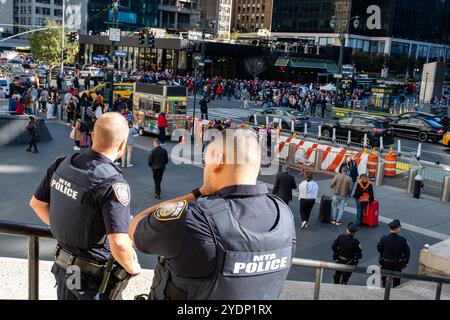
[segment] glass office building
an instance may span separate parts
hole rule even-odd
[[[118,21],[122,30],[129,31],[137,31],[140,29],[147,27],[156,27],[158,23],[158,8],[159,0],[121,0],[118,16]],[[88,6],[88,15],[87,30],[92,34],[99,34],[100,32],[104,32],[111,26],[107,23],[112,23],[112,14],[111,9],[108,9],[109,2],[102,0],[90,0]]]

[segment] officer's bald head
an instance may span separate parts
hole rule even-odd
[[[109,151],[118,148],[123,142],[127,140],[129,129],[127,121],[121,114],[114,112],[110,112],[103,114],[100,118],[96,120],[92,136],[93,142],[93,149],[97,151]]]
[[[215,135],[214,140],[210,143],[205,156],[205,174],[210,174],[210,171],[221,174],[232,175],[232,178],[247,177],[252,179],[256,179],[260,169],[261,149],[256,134],[252,131],[248,129],[227,129]],[[221,177],[222,178],[230,178],[229,176]]]

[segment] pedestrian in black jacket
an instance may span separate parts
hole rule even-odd
[[[29,137],[30,140],[28,149],[26,150],[27,152],[38,153],[38,151],[36,143],[38,139],[38,129],[36,119],[34,116],[30,116],[29,119],[30,120],[27,126],[26,127]],[[34,147],[34,149],[32,152],[32,147]]]
[[[273,194],[276,195],[280,198],[287,204],[292,200],[292,190],[297,188],[296,182],[294,177],[288,173],[289,169],[288,165],[284,165],[281,172],[277,174],[276,179],[273,190]]]
[[[361,246],[359,240],[355,239],[354,235],[358,229],[356,225],[352,223],[349,223],[345,234],[339,235],[337,239],[333,242],[332,247],[333,255],[333,259],[336,263],[340,264],[351,265],[357,265],[360,258],[362,258],[362,251]],[[347,285],[349,279],[352,273],[346,272],[336,271],[334,277],[334,284],[340,284]]]
[[[161,184],[165,168],[168,163],[168,154],[166,150],[162,148],[158,139],[155,139],[153,143],[154,148],[150,154],[148,161],[148,166],[152,169],[153,173],[153,177],[155,185],[155,198],[161,199]]]
[[[208,105],[209,99],[207,98],[202,98],[199,103],[200,107],[201,115],[201,119],[205,119],[208,120],[208,108],[207,103]]]

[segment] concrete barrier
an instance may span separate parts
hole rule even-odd
[[[443,276],[450,277],[450,239],[446,240],[438,243],[431,246],[427,249],[427,248],[422,249],[420,253],[419,264],[419,273],[422,274],[429,275],[431,274]]]
[[[0,116],[0,146],[23,144],[29,143],[29,136],[27,132],[26,127],[29,121],[29,117],[25,115],[23,116]],[[52,139],[44,119],[38,117],[38,130],[40,141],[48,141]]]

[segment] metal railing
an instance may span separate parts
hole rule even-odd
[[[337,271],[372,275],[372,271],[368,268],[320,261],[303,259],[297,258],[293,258],[292,265],[298,267],[306,267],[315,269],[315,280],[313,298],[315,300],[319,300],[323,274],[324,269]],[[440,300],[442,291],[443,284],[450,284],[450,278],[421,275],[399,272],[381,269],[380,272],[380,276],[386,276],[386,284],[384,290],[384,300],[389,300],[391,295],[392,283],[394,278],[401,278],[411,280],[430,282],[437,284],[435,298],[435,300]]]
[[[29,300],[39,300],[39,238],[54,239],[53,235],[48,227],[41,226],[30,224],[12,222],[0,220],[0,234],[24,236],[28,238],[28,296]]]
[[[39,300],[39,242],[40,238],[50,239],[54,239],[53,235],[48,227],[40,226],[31,224],[12,222],[0,220],[0,234],[24,236],[28,238],[28,296],[29,300]],[[315,268],[316,270],[313,300],[318,300],[320,295],[320,290],[322,279],[324,269],[346,272],[365,274],[371,274],[368,268],[320,261],[303,259],[297,258],[293,258],[292,263],[293,266]],[[380,275],[387,277],[385,289],[384,299],[389,301],[393,278],[402,278],[412,280],[431,282],[437,283],[435,299],[440,300],[443,284],[450,284],[450,278],[420,275],[390,271],[386,270],[381,270]]]

